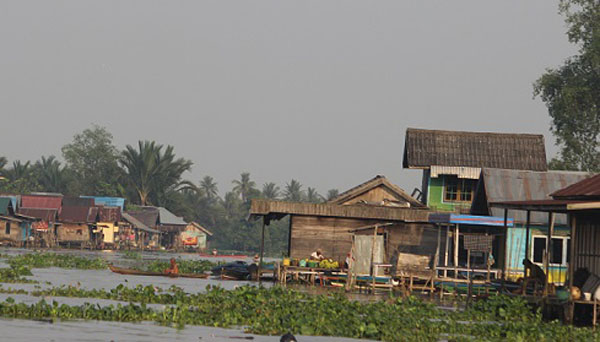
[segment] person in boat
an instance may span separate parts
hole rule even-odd
[[[311,260],[316,260],[320,261],[324,259],[325,259],[325,257],[322,253],[322,251],[319,247],[316,251],[311,254]]]
[[[165,274],[170,275],[175,275],[179,274],[178,266],[175,259],[171,257],[170,262],[170,268],[166,269],[164,272]]]
[[[255,254],[253,258],[253,262],[256,264],[258,264],[260,260],[260,258],[258,254]]]
[[[281,342],[297,342],[295,336],[290,333],[286,333],[286,334],[281,336],[280,341]]]
[[[219,255],[218,254],[217,249],[213,249],[212,251],[212,255],[215,256]]]

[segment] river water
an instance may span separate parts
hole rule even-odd
[[[226,329],[198,326],[187,326],[181,330],[160,326],[150,322],[135,323],[85,321],[61,321],[53,323],[16,319],[0,319],[0,341],[139,341],[149,342],[158,341],[241,341],[245,340],[262,341],[279,341],[279,336],[265,336],[245,334],[242,329]],[[235,281],[226,281],[218,279],[199,279],[120,275],[107,270],[77,270],[57,268],[32,269],[33,276],[27,278],[37,280],[38,284],[0,284],[3,288],[24,289],[28,291],[41,288],[65,285],[77,286],[86,289],[104,289],[109,290],[120,284],[130,287],[152,285],[165,289],[173,285],[180,287],[186,292],[195,293],[205,291],[207,286],[217,285],[229,289],[248,284],[257,285],[257,282]],[[100,257],[118,266],[130,266],[141,261],[127,258],[123,253],[117,252],[66,250],[57,250],[56,253],[73,254],[86,257]],[[44,297],[47,302],[55,301],[71,305],[80,305],[87,302],[101,305],[118,304],[118,301],[88,298]],[[186,259],[204,259],[197,255],[160,252],[145,252],[141,254],[143,261],[159,259],[166,260],[172,257]],[[358,340],[345,338],[305,336],[296,336],[299,341],[345,342]],[[30,304],[36,303],[42,298],[28,295],[16,295],[0,294],[0,302],[11,296],[17,302],[22,302]],[[11,255],[33,252],[29,250],[17,249],[0,249],[0,253]],[[231,261],[231,258],[206,258],[212,261]],[[147,306],[159,309],[165,305],[154,304]],[[262,286],[272,286],[272,282],[263,282]],[[362,298],[363,300],[374,300],[372,296]],[[4,263],[0,260],[0,267],[8,267]],[[316,288],[311,291],[321,291]],[[252,261],[249,257],[246,261]]]

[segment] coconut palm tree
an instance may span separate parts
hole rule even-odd
[[[189,182],[182,182],[181,177],[183,173],[190,170],[192,165],[191,161],[181,158],[176,158],[174,152],[174,147],[169,146],[163,151],[163,146],[153,141],[139,141],[137,150],[129,144],[121,154],[119,161],[122,166],[125,170],[127,180],[134,188],[139,197],[139,201],[141,205],[146,205],[163,197],[170,191],[176,190],[183,185],[189,185]]]
[[[306,201],[312,203],[318,203],[322,202],[323,198],[321,195],[319,195],[315,188],[309,187],[307,188],[306,197]]]
[[[278,199],[280,190],[278,186],[274,183],[272,182],[268,182],[263,185],[262,193],[262,197],[267,199],[274,200]]]
[[[38,181],[43,191],[56,192],[65,192],[67,188],[68,179],[66,167],[61,167],[61,163],[52,155],[47,158],[43,156],[35,163],[34,168]]]
[[[297,181],[293,179],[288,183],[287,182],[283,192],[284,199],[288,201],[301,202],[304,198],[304,193],[302,189],[302,185]]]
[[[4,172],[6,178],[12,182],[30,177],[32,173],[33,169],[31,167],[31,163],[28,161],[23,163],[19,160],[13,161],[12,167]]]
[[[234,180],[231,182],[235,185],[232,190],[240,196],[243,202],[247,201],[252,193],[257,191],[255,187],[256,183],[250,180],[250,173],[245,172],[241,174],[240,180]]]
[[[216,199],[218,195],[218,191],[217,184],[211,176],[204,176],[200,183],[200,188],[203,192],[206,197],[210,200],[212,200]]]

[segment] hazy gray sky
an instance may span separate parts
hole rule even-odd
[[[566,42],[564,19],[557,14],[557,0],[451,1],[219,1],[17,1],[0,1],[0,77],[1,153],[10,159],[37,160],[41,155],[60,154],[60,147],[72,140],[72,136],[95,123],[109,128],[120,148],[144,138],[175,146],[177,155],[194,160],[193,172],[187,177],[196,182],[204,175],[214,176],[223,192],[242,171],[248,171],[259,185],[271,180],[282,185],[293,178],[324,193],[331,187],[343,190],[382,173],[408,191],[419,185],[420,171],[402,169],[402,152],[406,127],[461,130],[543,133],[550,156],[555,155],[554,139],[549,132],[549,118],[542,101],[532,99],[532,83],[548,67],[557,66],[576,49]]]

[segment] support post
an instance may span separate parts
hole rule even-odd
[[[436,279],[437,277],[437,271],[440,255],[441,235],[441,228],[440,224],[437,224],[438,232],[437,240],[437,244],[435,256],[435,261],[433,265]]]
[[[454,244],[454,268],[455,266],[454,274],[454,278],[458,278],[458,262],[459,242],[459,225],[457,224],[455,225]]]
[[[508,210],[506,207],[504,210],[504,229],[501,242],[501,249],[503,262],[502,269],[502,287],[504,290],[505,286],[506,277],[507,269],[507,255],[506,251],[507,247],[507,234],[508,226],[507,222],[508,218]]]
[[[258,268],[258,278],[259,284],[261,281],[261,270],[263,262],[264,250],[264,244],[265,226],[266,222],[264,221],[268,220],[265,215],[263,217],[262,228],[261,237],[260,252],[260,256]]]
[[[555,214],[554,212],[549,212],[549,225],[547,233],[546,249],[545,268],[546,278],[545,276],[544,296],[548,296],[548,291],[550,279],[549,265],[552,257],[551,244],[552,237],[554,232]]]
[[[530,246],[529,248],[530,242],[530,233],[531,211],[528,210],[526,213],[526,223],[525,244],[525,259],[529,259],[529,254]],[[528,277],[528,274],[524,274],[524,277]],[[525,269],[525,273],[527,273],[527,269]]]
[[[570,218],[570,229],[571,227],[570,242],[571,246],[570,251],[568,267],[568,280],[569,300],[567,316],[568,322],[573,323],[574,307],[572,292],[573,284],[573,279],[575,264],[575,250],[576,246],[575,242],[576,236],[576,218],[572,213],[569,218]],[[596,308],[596,303],[594,303],[594,308]]]
[[[444,268],[445,266],[444,273],[444,278],[447,278],[447,271],[449,252],[448,254],[449,242],[449,238],[450,230],[448,225],[446,225],[446,235],[445,244],[444,263]]]

